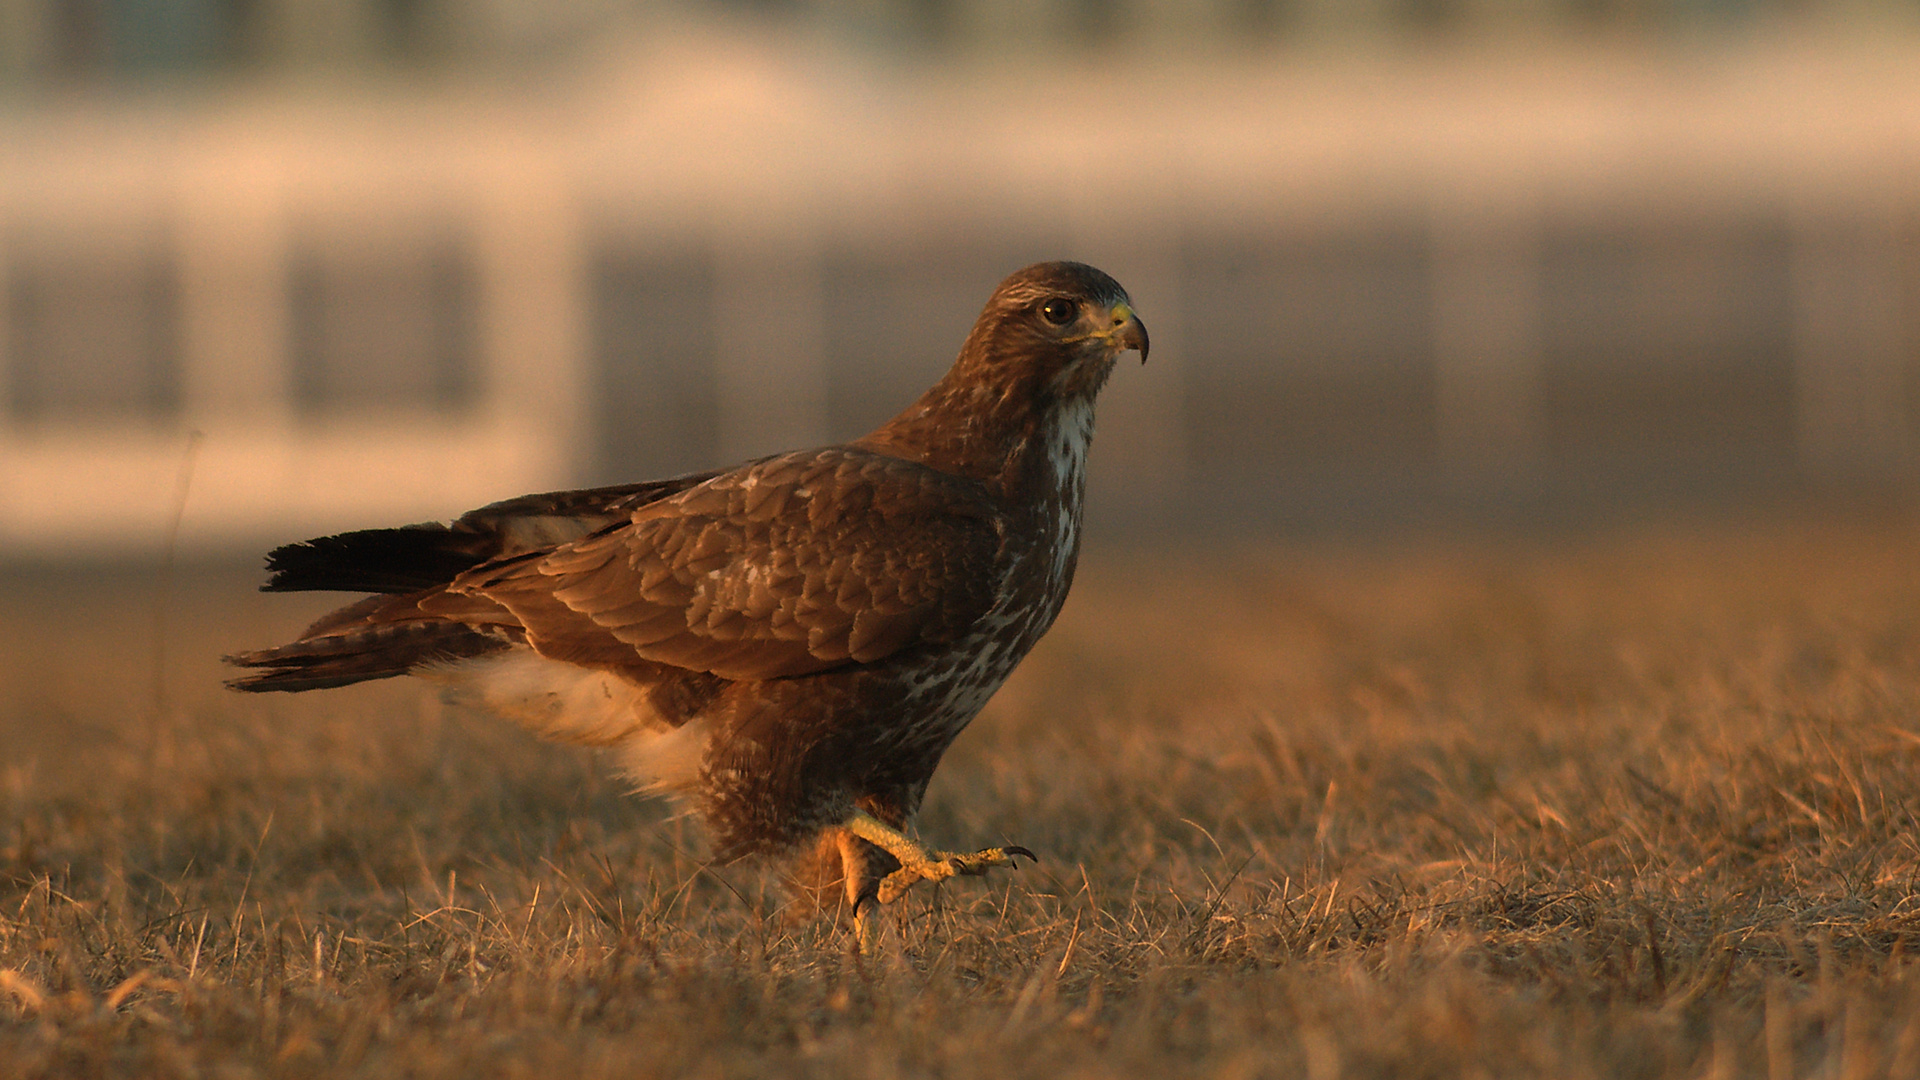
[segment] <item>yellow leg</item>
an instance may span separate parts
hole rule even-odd
[[[846,900],[853,913],[858,946],[861,953],[872,955],[877,944],[878,927],[874,915],[876,903],[876,887],[872,882],[867,857],[859,842],[851,832],[842,830],[837,833],[841,858]]]
[[[1014,846],[986,849],[971,853],[929,851],[899,831],[863,811],[856,810],[843,825],[846,832],[885,850],[900,863],[900,868],[881,881],[873,897],[879,904],[890,904],[921,880],[938,882],[957,875],[980,875],[997,866],[1017,866],[1013,856],[1023,856],[1036,862],[1038,857],[1024,847]],[[856,919],[862,912],[856,907]]]

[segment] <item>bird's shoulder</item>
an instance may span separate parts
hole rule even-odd
[[[852,445],[844,445],[788,453],[760,459],[707,478],[672,495],[634,508],[633,523],[679,519],[781,522],[792,528],[804,521],[808,530],[827,530],[836,526],[951,518],[993,524],[1004,515],[1000,500],[976,481],[910,459]]]

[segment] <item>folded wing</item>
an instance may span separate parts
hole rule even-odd
[[[476,568],[455,579],[443,596],[420,605],[465,621],[491,622],[475,602],[503,608],[536,651],[557,658],[599,665],[625,657],[735,679],[768,679],[880,660],[915,643],[950,641],[992,607],[1001,539],[999,509],[977,484],[906,461],[848,448],[767,458],[637,509],[627,523],[539,555]]]

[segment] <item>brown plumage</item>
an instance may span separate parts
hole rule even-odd
[[[891,421],[854,443],[768,457],[725,470],[621,487],[529,496],[479,509],[451,523],[341,534],[281,548],[270,554],[268,590],[348,590],[374,593],[319,620],[295,643],[228,658],[250,671],[229,683],[240,690],[303,690],[413,673],[556,739],[609,747],[640,786],[683,799],[710,824],[718,858],[812,850],[824,859],[862,921],[870,900],[889,901],[915,882],[1008,865],[1017,847],[961,855],[923,850],[902,834],[942,754],[1058,615],[1074,571],[1094,399],[1122,350],[1147,351],[1147,335],[1120,286],[1095,268],[1063,261],[1030,266],[1006,279],[993,294],[946,377]]]

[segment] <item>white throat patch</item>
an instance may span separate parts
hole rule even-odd
[[[1055,488],[1061,501],[1062,512],[1057,523],[1051,578],[1056,585],[1062,586],[1078,544],[1078,531],[1084,498],[1086,462],[1092,437],[1095,407],[1090,399],[1078,398],[1054,413],[1044,436]]]

